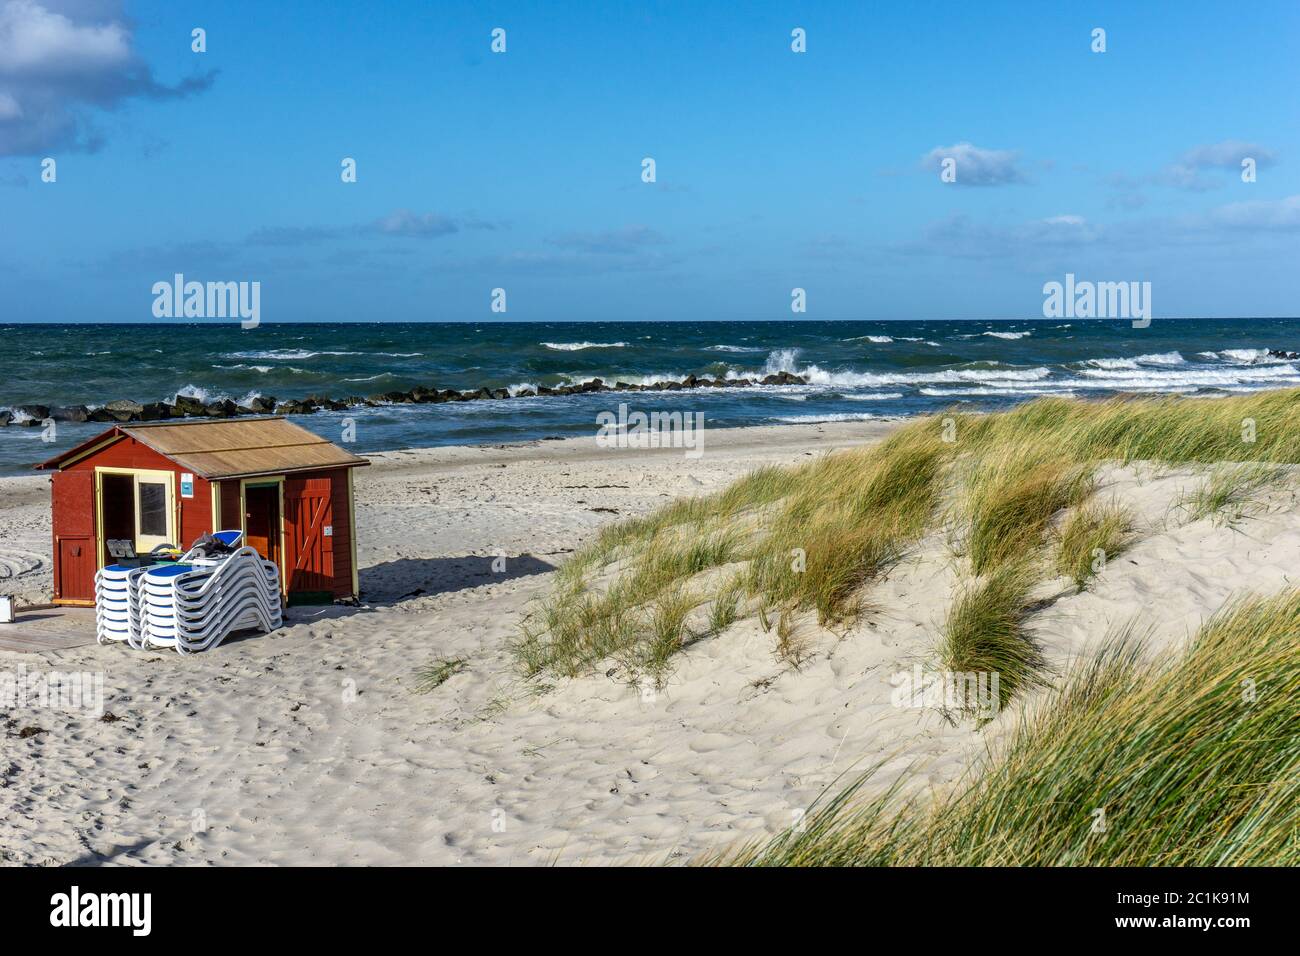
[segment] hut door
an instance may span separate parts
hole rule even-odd
[[[280,485],[276,483],[247,485],[244,490],[245,512],[244,516],[245,544],[256,549],[261,556],[278,565],[280,561],[279,547],[280,541]]]
[[[55,570],[54,597],[58,603],[94,603],[94,577],[97,566],[94,521],[94,477],[92,472],[82,470],[55,473],[52,477],[53,489],[53,521]]]
[[[287,591],[298,592],[303,600],[332,601],[334,572],[333,547],[332,482],[326,478],[294,480],[286,483],[285,497],[289,576]]]

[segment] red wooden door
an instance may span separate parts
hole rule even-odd
[[[94,599],[94,575],[98,566],[98,558],[94,524],[94,474],[90,471],[56,472],[52,477],[53,529],[55,566],[54,585],[54,599],[60,602],[92,603]]]
[[[256,549],[261,556],[279,565],[280,518],[279,513],[279,484],[261,486],[251,485],[245,488],[245,544]]]
[[[333,518],[331,498],[331,481],[327,478],[315,479],[291,479],[285,484],[286,543],[288,574],[287,592],[323,592],[332,596],[334,572],[333,549]]]

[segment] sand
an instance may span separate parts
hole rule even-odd
[[[959,778],[1035,698],[1014,704],[983,729],[930,708],[895,707],[890,677],[930,661],[959,570],[941,531],[929,537],[869,593],[871,611],[842,635],[799,621],[810,655],[797,669],[775,654],[774,639],[750,619],[685,651],[663,690],[630,686],[615,668],[539,690],[519,678],[507,649],[530,600],[545,592],[554,567],[605,523],[653,509],[678,496],[712,492],[761,463],[787,463],[880,437],[888,422],[843,422],[709,432],[704,457],[690,460],[680,451],[604,450],[590,439],[384,453],[357,476],[362,608],[290,609],[283,631],[234,640],[196,657],[98,646],[34,655],[0,652],[0,669],[102,672],[107,716],[28,708],[6,714],[0,771],[0,861],[21,864],[565,864],[673,862],[788,826],[843,776],[875,765],[874,789],[902,778],[905,791],[921,793]],[[1269,593],[1292,584],[1300,561],[1300,522],[1291,491],[1272,491],[1261,512],[1233,525],[1191,520],[1173,504],[1204,472],[1139,465],[1103,470],[1101,496],[1130,504],[1140,515],[1140,540],[1079,594],[1067,580],[1048,582],[1032,626],[1054,674],[1093,650],[1110,630],[1136,620],[1150,655],[1173,655],[1201,622],[1236,594]],[[0,591],[34,602],[50,594],[48,480],[0,478]],[[426,695],[414,693],[415,671],[438,658],[466,658],[466,668]]]

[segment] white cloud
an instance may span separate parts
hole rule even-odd
[[[937,147],[921,158],[921,168],[937,172],[942,171],[944,159],[955,160],[956,185],[985,186],[1000,185],[1027,182],[1026,178],[1016,165],[1020,154],[1016,151],[984,149],[965,141],[954,145]]]
[[[1232,228],[1265,230],[1289,230],[1300,229],[1300,194],[1279,199],[1237,202],[1218,207],[1210,215],[1211,222]]]
[[[971,259],[1014,257],[1050,250],[1077,248],[1091,245],[1105,238],[1104,230],[1081,216],[1073,214],[1062,214],[1051,217],[1010,224],[981,224],[964,215],[957,215],[929,226],[921,240],[906,243],[900,247],[903,251],[915,254],[932,254]]]
[[[21,106],[15,98],[9,93],[0,90],[0,121],[4,121],[19,118],[24,114]]]
[[[584,232],[564,234],[547,240],[552,244],[560,247],[588,253],[620,255],[632,254],[649,245],[660,245],[667,241],[660,233],[644,225],[632,225],[617,229],[595,232]]]
[[[10,0],[0,10],[0,74],[44,75],[51,77],[123,65],[131,60],[130,36],[121,23],[81,24],[32,0]]]
[[[417,237],[432,237],[458,232],[459,226],[455,220],[437,213],[429,213],[417,214],[408,209],[398,209],[376,221],[375,228],[381,233],[389,235]]]
[[[1254,158],[1257,168],[1266,168],[1276,164],[1277,156],[1274,151],[1258,144],[1234,140],[1226,140],[1218,143],[1201,145],[1189,150],[1176,162],[1166,167],[1157,178],[1159,183],[1193,191],[1204,191],[1221,187],[1224,181],[1221,177],[1206,175],[1206,171],[1227,170],[1239,172],[1243,159]]]
[[[160,99],[186,96],[208,88],[215,74],[198,75],[172,86],[156,82],[151,70],[133,50],[131,29],[118,0],[0,0],[0,155],[28,155],[63,149],[94,150],[103,140],[91,121],[94,109],[111,110],[133,97]]]

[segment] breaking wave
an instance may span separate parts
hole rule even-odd
[[[569,343],[558,343],[542,342],[543,347],[557,351],[578,351],[590,349],[617,348],[627,347],[628,343],[624,342],[602,343],[584,341]]]

